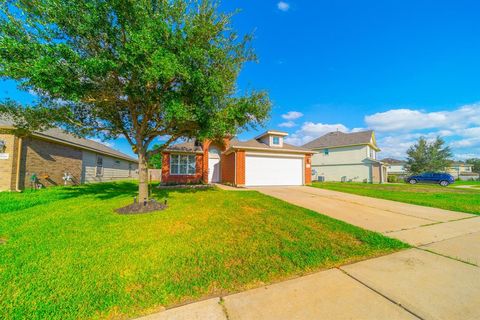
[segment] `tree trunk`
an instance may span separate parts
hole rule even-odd
[[[138,201],[142,203],[145,199],[148,200],[148,169],[146,155],[145,153],[139,152],[138,156],[139,164],[139,186]]]

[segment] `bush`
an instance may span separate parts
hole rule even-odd
[[[392,183],[398,183],[399,181],[399,180],[398,176],[392,175],[388,175],[387,180],[387,182]]]

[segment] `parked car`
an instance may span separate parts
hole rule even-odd
[[[453,176],[447,173],[437,173],[427,172],[422,174],[414,175],[410,176],[406,178],[406,182],[411,184],[424,183],[431,183],[440,184],[441,186],[445,186],[445,187],[455,182],[455,180]]]

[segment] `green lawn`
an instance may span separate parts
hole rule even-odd
[[[480,214],[480,195],[478,190],[474,189],[462,189],[451,186],[446,188],[438,185],[426,184],[411,185],[407,184],[375,184],[353,183],[326,182],[322,183],[316,182],[312,184],[315,187],[344,192],[373,197],[439,208],[476,214]]]
[[[392,252],[407,247],[405,244],[289,204],[253,191],[233,192],[219,190],[155,191],[158,199],[168,198],[169,209],[146,215],[117,215],[113,209],[129,204],[136,190],[135,183],[123,182],[67,188],[62,187],[32,192],[0,194],[0,238],[5,241],[0,247],[0,319],[56,319],[123,318],[154,312],[162,308],[204,297],[238,291],[302,274]]]

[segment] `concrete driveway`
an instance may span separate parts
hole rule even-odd
[[[433,208],[368,197],[304,186],[296,187],[271,187],[251,188],[262,193],[346,222],[373,231],[379,232],[406,242],[415,246],[428,244],[462,235],[480,231],[480,217],[476,215]]]
[[[270,187],[254,189],[263,193],[355,225],[399,239],[417,247],[388,255],[360,262],[236,294],[215,298],[173,309],[143,318],[147,320],[183,319],[218,319],[227,320],[268,319],[277,320],[286,319],[449,319],[480,319],[480,237],[480,217],[473,215],[348,194],[309,187]]]

